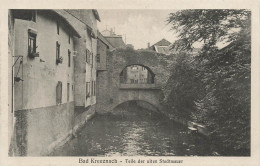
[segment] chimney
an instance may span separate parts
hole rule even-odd
[[[150,42],[148,42],[147,46],[149,49],[150,45]]]

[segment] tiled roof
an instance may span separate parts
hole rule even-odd
[[[161,40],[153,45],[153,46],[157,45],[158,46],[169,46],[171,43],[165,39],[163,39]]]
[[[63,10],[49,10],[52,11],[60,17],[69,28],[75,35],[76,36],[80,38],[81,37],[79,33],[78,32],[74,27],[68,20],[64,14],[63,13],[62,14]]]
[[[125,47],[126,46],[122,38],[122,36],[105,36],[105,37],[114,48]]]
[[[113,47],[105,37],[98,31],[97,34],[98,32],[97,38],[98,36],[98,40],[99,38],[102,42],[108,46],[108,48],[112,49]]]

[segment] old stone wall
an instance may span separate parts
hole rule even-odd
[[[15,122],[16,128],[16,143],[18,147],[16,150],[16,155],[37,156],[43,155],[47,155],[56,146],[69,137],[72,132],[73,126],[74,111],[73,106],[74,108],[74,102],[67,103],[57,106],[53,106],[33,109],[21,110],[16,112],[16,124]]]
[[[164,95],[162,89],[168,78],[169,74],[170,63],[169,62],[171,57],[169,56],[167,57],[164,55],[157,54],[151,51],[136,51],[132,49],[127,48],[125,49],[117,49],[113,51],[108,54],[107,71],[101,72],[98,76],[98,98],[97,113],[104,113],[111,110],[121,103],[132,100],[142,100],[151,104],[156,107],[160,107],[160,100],[162,100]],[[151,89],[140,88],[132,89],[120,89],[120,74],[126,67],[131,65],[139,65],[143,66],[147,68],[155,74],[155,83]]]

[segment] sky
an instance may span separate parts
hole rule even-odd
[[[149,10],[143,9],[145,10],[121,9],[116,9],[114,10],[98,10],[101,21],[97,23],[98,28],[101,32],[107,28],[109,31],[111,28],[115,29],[115,33],[118,35],[122,35],[125,42],[125,35],[126,37],[126,43],[133,45],[135,49],[147,48],[148,41],[152,45],[157,42],[164,38],[172,43],[176,40],[176,34],[174,31],[170,30],[171,26],[167,24],[167,19],[170,13],[175,12],[175,10]]]

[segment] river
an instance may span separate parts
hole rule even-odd
[[[203,137],[197,134],[191,134],[186,127],[177,123],[171,121],[166,117],[162,116],[159,114],[134,105],[130,107],[121,106],[115,109],[113,114],[101,115],[96,116],[85,124],[76,135],[74,138],[61,147],[55,150],[52,154],[54,156],[209,156],[213,153],[212,148],[206,138]]]

